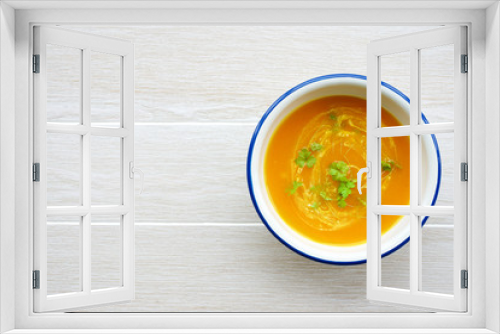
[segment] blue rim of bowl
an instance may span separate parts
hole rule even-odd
[[[334,78],[353,78],[367,81],[367,77],[363,75],[344,73],[339,74],[333,74],[316,77],[301,83],[286,92],[275,101],[267,110],[257,125],[251,140],[247,157],[246,174],[247,172],[247,181],[252,202],[261,220],[274,237],[291,250],[305,257],[321,263],[340,265],[353,265],[366,263],[366,259],[357,261],[335,261],[327,260],[310,255],[292,246],[279,236],[270,226],[261,212],[255,198],[251,173],[251,164],[254,146],[257,137],[263,124],[269,115],[281,101],[297,90],[303,87],[316,82]],[[442,168],[441,163],[441,156],[437,140],[434,134],[431,134],[436,151],[438,163],[438,177],[436,187],[431,206],[435,205],[440,188]],[[387,88],[401,97],[410,104],[410,99],[403,93],[396,88],[387,83],[382,81],[381,85]],[[388,256],[402,247],[411,239],[408,237],[398,245],[390,250],[381,255],[383,257]],[[424,123],[429,124],[427,119],[422,112],[421,116]],[[425,224],[429,217],[425,216],[422,222],[422,226]]]

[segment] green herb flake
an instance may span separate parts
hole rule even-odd
[[[298,188],[302,186],[303,186],[303,184],[302,182],[294,181],[292,185],[287,191],[290,195],[291,195],[295,194]]]
[[[317,209],[320,205],[320,203],[318,202],[313,202],[313,203],[309,205],[312,209]]]
[[[388,162],[382,161],[381,166],[382,170],[385,171],[390,171],[388,172],[392,171],[392,165]]]
[[[322,149],[323,147],[324,146],[318,143],[315,142],[310,145],[310,149],[313,151],[318,151]]]
[[[333,200],[332,198],[327,195],[326,191],[321,191],[319,194],[324,200],[329,201]]]
[[[331,113],[330,112],[329,117],[330,119],[335,120],[337,119],[337,116],[335,114]]]
[[[402,169],[402,166],[396,162],[392,160],[387,160],[389,161],[382,161],[381,163],[381,167],[383,171],[387,171],[390,172],[394,169],[392,168],[395,167],[399,169]]]
[[[306,167],[312,168],[316,162],[316,159],[312,154],[307,148],[305,148],[298,152],[298,157],[295,161],[298,166],[302,168],[306,165],[308,166]]]
[[[334,181],[344,181],[344,182],[348,181],[346,175],[349,170],[350,167],[345,162],[341,161],[336,161],[338,162],[333,162],[329,167],[328,172],[332,177]]]
[[[339,182],[338,190],[337,203],[339,207],[344,208],[346,205],[345,199],[350,195],[352,191],[351,189],[355,187],[356,181],[348,178],[347,174],[350,168],[348,164],[342,161],[339,161],[331,163],[328,169],[328,174],[331,175],[333,180]]]
[[[346,199],[351,193],[351,188],[354,188],[353,182],[351,181],[347,182],[341,182],[339,183],[338,192],[340,198],[342,199]]]

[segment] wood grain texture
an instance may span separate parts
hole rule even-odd
[[[366,265],[334,266],[311,261],[287,249],[269,234],[264,226],[203,226],[189,225],[182,228],[175,226],[148,226],[138,225],[136,229],[136,275],[137,285],[136,299],[130,303],[89,309],[87,311],[114,312],[408,312],[407,308],[372,303],[365,299]],[[451,269],[449,257],[442,258],[450,240],[449,228],[430,228],[424,241],[423,246],[431,260],[428,264],[433,266],[433,290],[447,291],[447,287],[435,274],[447,274]],[[401,250],[385,258],[383,263],[388,272],[384,279],[388,286],[400,286],[409,281],[407,256],[409,246],[404,246]],[[102,258],[112,267],[112,258]],[[102,240],[107,241],[104,234]]]
[[[135,46],[135,110],[137,122],[248,122],[255,124],[273,101],[290,88],[313,77],[335,73],[352,73],[366,75],[366,46],[372,40],[425,30],[429,27],[298,26],[233,26],[229,27],[213,26],[165,26],[143,27],[70,27],[83,31],[132,41]],[[401,77],[400,65],[395,64],[395,69],[385,79],[408,95],[409,87]]]
[[[173,26],[141,27],[67,27],[73,29],[134,41],[135,47],[135,74],[136,166],[145,172],[144,193],[136,195],[136,300],[130,303],[91,309],[102,312],[409,312],[406,308],[371,303],[365,299],[366,269],[364,265],[341,267],[317,263],[297,255],[278,242],[263,226],[253,208],[246,185],[245,166],[248,146],[257,122],[273,101],[296,84],[317,76],[334,73],[366,74],[366,46],[371,40],[424,30],[430,27],[324,27],[267,26],[263,27]],[[426,240],[426,283],[431,291],[448,292],[440,279],[451,271],[450,250],[450,222],[434,219],[429,224],[429,236]],[[94,279],[108,285],[116,281],[112,277],[116,268],[116,243],[111,242],[114,233],[96,227],[100,256]],[[384,281],[393,286],[401,286],[408,282],[407,246],[384,260]],[[404,75],[404,60],[399,60],[383,78],[409,96],[409,88]],[[62,258],[51,263],[53,283],[68,291],[68,266]],[[62,226],[52,241],[57,251],[73,245],[68,231]],[[94,114],[99,122],[116,119],[116,109],[98,103]],[[433,114],[442,115],[449,95],[427,97]],[[65,121],[66,101],[51,99],[54,120]],[[430,93],[446,86],[448,73],[437,70],[438,82],[430,86]],[[105,80],[91,79],[101,98],[106,94]],[[436,63],[429,68],[445,69],[448,58],[437,54]],[[93,197],[106,199],[106,187],[96,188]],[[453,147],[444,144],[442,150],[448,158]],[[450,203],[449,191],[442,191],[445,203]],[[62,193],[54,197],[62,203],[67,197]],[[107,157],[109,152],[103,147],[100,156]],[[63,73],[72,66],[62,66]],[[64,64],[64,56],[56,61]]]
[[[246,182],[246,156],[254,126],[216,125],[167,124],[155,126],[136,126],[136,163],[146,174],[143,194],[136,196],[136,222],[174,222],[199,223],[210,222],[221,223],[225,222],[234,223],[258,223],[259,221],[250,199]]]

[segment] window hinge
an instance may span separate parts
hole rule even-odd
[[[461,163],[461,181],[468,181],[468,164],[466,163]]]
[[[463,289],[467,289],[468,287],[468,271],[466,270],[461,270],[461,288]]]
[[[462,54],[461,57],[461,73],[468,73],[468,56],[464,54]]]
[[[36,54],[34,54],[33,57],[33,68],[32,66],[33,73],[40,73],[40,55]]]
[[[33,289],[40,289],[40,271],[38,270],[34,270],[32,276],[33,283],[32,286]]]
[[[33,165],[33,169],[32,171],[33,175],[32,180],[35,182],[39,182],[40,180],[40,164],[38,163],[34,163]]]

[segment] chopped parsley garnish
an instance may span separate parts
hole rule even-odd
[[[350,195],[352,191],[351,189],[355,187],[356,183],[355,180],[350,179],[346,176],[350,168],[348,164],[342,161],[336,161],[338,162],[333,162],[330,166],[328,170],[328,174],[331,175],[333,180],[339,182],[338,191],[337,201],[337,205],[343,209],[346,205],[346,198]]]
[[[302,182],[294,181],[291,188],[290,188],[286,191],[291,195],[295,194],[295,193],[299,187],[303,186],[303,184]]]
[[[349,170],[350,167],[345,162],[341,161],[337,161],[330,164],[328,171],[328,174],[331,175],[334,181],[347,182],[348,180],[346,175]]]
[[[329,201],[333,200],[332,198],[327,195],[326,191],[321,191],[319,194],[324,200]]]
[[[311,144],[310,147],[312,151],[318,151],[322,149],[323,147],[324,146],[318,143],[315,142]]]
[[[312,209],[317,209],[320,205],[320,203],[318,202],[313,202],[313,203],[309,205]]]
[[[308,166],[306,167],[312,168],[316,162],[316,159],[312,154],[307,148],[305,148],[298,152],[298,157],[295,161],[298,166],[302,168],[306,165]]]
[[[392,160],[387,160],[389,161],[382,161],[381,164],[382,171],[386,171],[391,172],[393,169],[393,167],[400,169],[402,168],[401,165],[400,165]]]

